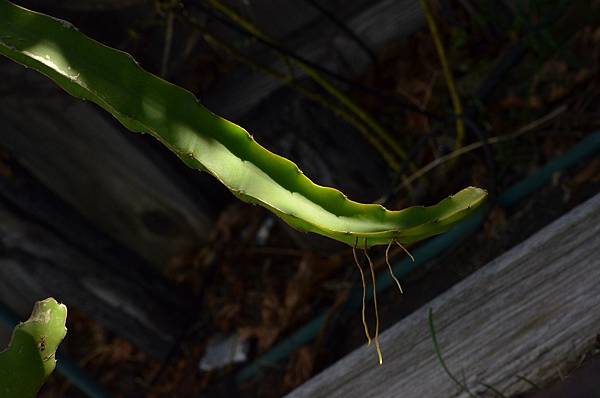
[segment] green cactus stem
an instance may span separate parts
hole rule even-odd
[[[7,398],[34,398],[47,378],[56,367],[56,350],[66,334],[66,325],[67,309],[65,305],[58,303],[54,298],[48,298],[35,304],[30,318],[25,322],[21,323],[15,327],[8,348],[0,354],[0,397]]]

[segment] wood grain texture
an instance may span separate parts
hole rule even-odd
[[[78,248],[54,230],[52,225],[41,225],[0,196],[0,301],[21,316],[25,316],[30,309],[32,302],[52,296],[64,303],[70,308],[79,310],[88,316],[102,323],[110,330],[128,339],[147,352],[159,358],[165,356],[181,331],[191,310],[189,301],[146,266],[130,256],[115,257],[103,250],[113,247],[103,241],[93,241],[94,235],[83,224],[76,230],[92,240],[89,247]],[[94,244],[98,245],[97,249],[91,248]]]
[[[383,367],[377,367],[373,347],[361,347],[289,394],[292,398],[303,397],[468,397],[447,376],[436,358],[427,323],[428,309],[433,309],[438,340],[447,365],[460,380],[463,373],[468,387],[478,396],[495,396],[480,383],[490,384],[507,395],[526,391],[531,387],[516,376],[523,376],[540,385],[555,377],[568,361],[576,361],[593,346],[595,338],[600,329],[600,193],[484,267],[434,300],[383,333],[382,342],[384,357]]]
[[[212,223],[210,215],[201,202],[193,201],[174,181],[157,159],[150,159],[113,123],[92,105],[69,97],[45,78],[18,65],[9,64],[7,59],[0,62],[1,75],[9,82],[7,89],[21,94],[0,96],[1,135],[0,145],[16,158],[40,181],[100,229],[159,268],[172,256],[185,252],[207,236]]]
[[[346,76],[352,76],[363,72],[371,60],[347,35],[325,18],[321,17],[306,23],[285,37],[277,37],[285,48],[322,66]],[[362,8],[348,16],[347,4],[338,9],[342,20],[374,51],[380,50],[393,40],[410,34],[423,25],[424,18],[418,0],[382,0],[377,2],[367,1],[361,2]],[[226,118],[236,120],[247,113],[256,105],[274,91],[283,86],[282,82],[264,74],[245,69],[241,69],[229,78],[221,83],[213,90],[202,98],[203,103],[211,110]],[[289,72],[289,65],[269,51],[255,51],[250,54],[251,58],[285,74]],[[294,70],[294,77],[299,78],[305,74],[300,70]],[[327,2],[321,2],[324,6],[331,7]]]

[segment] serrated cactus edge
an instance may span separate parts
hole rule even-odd
[[[317,185],[301,172],[296,164],[265,149],[243,128],[214,114],[204,107],[191,92],[170,83],[142,69],[129,54],[103,45],[81,33],[69,23],[19,7],[5,0],[0,0],[0,54],[46,75],[71,95],[93,102],[110,113],[129,130],[149,134],[156,138],[190,167],[210,173],[241,200],[263,206],[298,230],[320,234],[352,246],[366,247],[394,242],[409,244],[446,231],[475,210],[484,200],[487,194],[485,190],[473,187],[466,188],[430,207],[416,206],[397,211],[389,210],[378,204],[363,204],[350,200],[341,192],[333,188]]]

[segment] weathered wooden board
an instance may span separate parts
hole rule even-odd
[[[345,1],[337,8],[321,0],[322,5],[335,11],[342,21],[374,51],[379,50],[389,44],[391,40],[400,38],[412,33],[424,24],[424,19],[418,0],[383,0],[379,1],[361,1],[358,9],[355,3],[351,8]],[[346,34],[324,17],[306,22],[288,35],[280,38],[281,44],[286,48],[322,66],[346,76],[356,75],[361,72],[368,66],[370,59]],[[220,84],[211,92],[202,97],[202,101],[212,110],[221,115],[235,120],[247,113],[262,100],[282,86],[282,82],[264,74],[242,69]],[[255,51],[249,55],[259,62],[286,74],[290,66],[268,51]],[[280,10],[279,19],[286,21],[296,19],[293,15],[286,14],[284,10]],[[293,75],[298,78],[304,75],[301,70],[296,70]],[[288,2],[281,2],[289,8]]]
[[[600,397],[600,356],[596,355],[586,360],[582,365],[571,372],[565,379],[561,378],[528,398],[591,398]]]
[[[185,320],[190,312],[190,303],[139,259],[119,252],[112,253],[107,251],[114,247],[99,235],[88,229],[85,224],[71,223],[75,233],[81,234],[79,239],[91,239],[85,247],[76,247],[69,237],[58,234],[53,225],[43,225],[33,220],[34,214],[28,215],[0,196],[0,301],[21,316],[25,318],[36,300],[52,296],[102,323],[110,330],[128,339],[145,351],[158,357],[163,357],[167,353],[185,324]]]
[[[288,395],[292,397],[456,397],[467,397],[445,373],[435,355],[427,320],[429,308],[433,309],[437,336],[447,364],[461,380],[463,375],[472,392],[481,396],[493,396],[481,383],[491,385],[508,396],[527,390],[532,387],[516,376],[522,376],[540,385],[555,377],[568,361],[576,361],[593,346],[595,337],[600,331],[600,193],[475,273],[382,334],[383,367],[377,367],[373,346],[359,348]]]
[[[48,79],[2,58],[0,62],[0,75],[7,84],[5,88],[14,94],[0,96],[0,144],[30,170],[33,175],[74,208],[105,232],[159,267],[171,256],[185,251],[206,237],[211,227],[211,218],[202,203],[192,200],[174,181],[158,158],[151,159],[124,134],[123,130],[97,107],[70,97],[58,89]]]

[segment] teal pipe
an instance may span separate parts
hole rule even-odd
[[[589,135],[566,153],[548,163],[543,167],[509,188],[498,197],[497,204],[503,207],[511,207],[545,185],[552,177],[554,173],[565,170],[600,152],[600,131]],[[464,240],[479,229],[485,220],[489,206],[485,206],[448,232],[430,240],[416,249],[413,253],[415,261],[406,258],[394,264],[393,269],[397,277],[402,278],[419,266],[435,258],[448,249]],[[301,346],[310,343],[325,325],[328,311],[323,311],[320,315],[306,324],[286,339],[245,367],[236,376],[236,382],[241,383],[261,375],[262,370],[271,368]],[[377,292],[381,293],[391,286],[393,282],[388,272],[378,274]],[[353,310],[360,308],[362,301],[362,293],[353,295],[349,298],[348,309]],[[372,293],[370,289],[367,296],[372,299]]]
[[[77,364],[68,357],[57,352],[57,371],[63,375],[66,379],[89,397],[92,398],[110,398],[110,395],[84,372]],[[19,317],[4,305],[0,302],[0,323],[4,325],[9,329],[13,329],[20,321]]]
[[[89,377],[78,364],[59,352],[57,355],[57,371],[63,375],[67,380],[90,398],[109,398],[111,397],[106,390]]]
[[[510,207],[515,205],[531,193],[539,189],[551,179],[553,174],[567,169],[574,166],[580,162],[600,152],[600,131],[589,135],[564,154],[548,163],[540,169],[532,173],[531,175],[520,182],[515,184],[505,191],[498,199],[498,205],[505,207]]]

